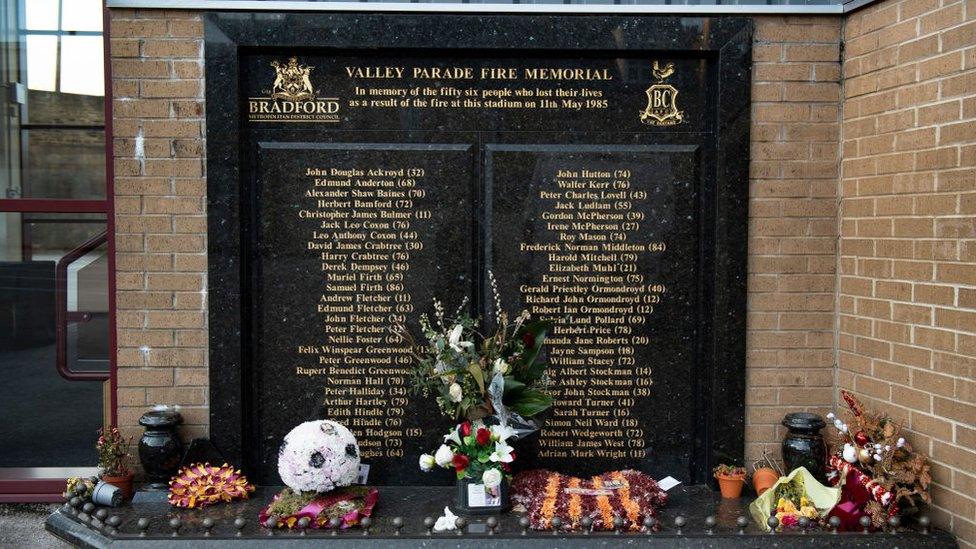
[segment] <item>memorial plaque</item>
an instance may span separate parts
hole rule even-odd
[[[492,318],[487,273],[494,273],[506,309],[555,321],[548,346],[549,384],[556,401],[541,432],[519,447],[520,465],[585,474],[626,467],[701,482],[715,461],[742,458],[744,323],[750,21],[732,18],[283,15],[260,23],[244,14],[213,14],[206,21],[211,332],[211,430],[214,441],[260,483],[277,483],[276,452],[282,436],[298,422],[318,415],[345,423],[357,436],[373,484],[451,483],[451,475],[421,474],[417,455],[434,448],[452,421],[439,415],[432,400],[408,393],[408,351],[387,330],[396,321],[414,326],[436,297],[451,308],[467,296],[473,312]]]

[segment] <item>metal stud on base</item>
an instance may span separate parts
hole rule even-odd
[[[648,516],[644,519],[643,524],[645,531],[646,535],[650,535],[653,533],[653,529],[656,522],[653,517]]]
[[[403,527],[404,523],[403,518],[399,516],[393,518],[392,523],[394,530],[394,536],[401,536],[401,531]]]
[[[593,523],[592,518],[588,517],[583,517],[581,520],[581,525],[584,535],[590,535],[592,531]]]
[[[716,517],[710,515],[705,518],[704,521],[707,535],[714,535],[714,529],[717,523]]]
[[[426,534],[430,537],[433,533],[433,527],[435,524],[435,520],[429,516],[424,519],[423,523],[426,530]]]
[[[372,524],[372,519],[369,517],[364,517],[360,522],[363,531],[362,536],[370,536],[370,531]]]
[[[828,521],[828,523],[831,528],[831,533],[835,535],[838,534],[838,530],[841,524],[841,519],[836,516],[831,516]]]
[[[920,532],[924,535],[928,535],[930,532],[930,528],[931,520],[927,515],[923,515],[918,519],[918,523],[920,528]]]
[[[142,537],[146,537],[148,527],[150,523],[148,519],[144,517],[137,519],[137,527],[140,531],[139,536]]]
[[[862,534],[869,534],[871,525],[872,525],[872,521],[870,517],[866,515],[860,517],[859,522],[862,528]]]
[[[807,531],[810,526],[810,521],[808,517],[803,516],[798,519],[797,524],[799,530],[801,534],[807,534]]]
[[[901,524],[901,520],[899,516],[895,515],[888,519],[888,525],[890,529],[889,533],[896,534]]]
[[[459,517],[455,520],[456,532],[456,536],[462,536],[465,532],[467,524],[467,520],[463,517]]]
[[[263,526],[267,531],[268,536],[275,536],[276,520],[270,517],[264,522]]]
[[[613,526],[615,535],[622,535],[622,529],[624,525],[624,519],[618,515],[613,518]]]
[[[486,525],[488,529],[488,535],[493,537],[496,533],[496,530],[498,526],[498,518],[491,516],[486,521]]]
[[[179,531],[182,526],[182,521],[178,517],[174,517],[169,521],[169,525],[172,531],[171,536],[174,537],[179,537]]]
[[[242,517],[237,517],[234,521],[234,526],[236,530],[236,537],[243,537],[243,529],[245,528],[247,521]]]
[[[553,517],[550,522],[552,529],[552,535],[559,535],[560,529],[562,525],[562,520],[558,517]]]
[[[749,522],[748,518],[744,516],[739,516],[736,521],[737,525],[739,529],[738,534],[741,535],[745,535]]]
[[[215,524],[214,519],[207,517],[202,520],[201,525],[204,530],[204,537],[210,537],[212,534],[211,530],[212,530]]]
[[[301,531],[299,535],[302,536],[306,536],[308,527],[310,523],[310,519],[307,517],[302,517],[297,521],[297,525]]]
[[[779,525],[779,520],[774,516],[772,516],[767,519],[767,525],[770,529],[770,534],[775,534],[777,529]]]
[[[686,519],[680,515],[674,519],[674,525],[676,529],[676,535],[683,535],[682,530],[686,523]]]
[[[331,530],[331,536],[337,536],[341,525],[341,520],[337,517],[332,517],[329,522],[329,527]]]
[[[530,523],[529,518],[524,516],[519,519],[519,524],[522,528],[521,535],[526,537],[528,534],[528,530]]]

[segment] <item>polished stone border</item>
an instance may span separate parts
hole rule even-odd
[[[694,481],[707,482],[709,468],[717,462],[743,459],[744,440],[745,346],[749,132],[752,20],[748,18],[533,16],[326,14],[220,12],[205,15],[205,60],[206,64],[210,367],[210,433],[215,444],[231,461],[249,467],[250,430],[245,413],[253,397],[249,379],[251,341],[248,308],[251,289],[247,274],[248,238],[250,231],[248,196],[241,183],[242,160],[239,61],[242,48],[430,49],[464,51],[491,50],[502,56],[534,51],[629,53],[643,52],[710,59],[718,93],[711,101],[702,151],[706,195],[702,205],[702,256],[696,259],[704,269],[699,291],[706,306],[698,362],[703,366],[696,379],[698,429],[694,435]]]

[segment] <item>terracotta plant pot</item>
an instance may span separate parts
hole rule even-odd
[[[753,485],[757,495],[762,495],[767,490],[773,486],[780,476],[774,469],[767,467],[755,469],[752,478]]]
[[[745,475],[739,475],[729,476],[716,474],[715,477],[718,481],[722,497],[730,499],[735,499],[740,497],[744,485]]]
[[[130,472],[125,476],[111,476],[107,474],[102,474],[101,479],[107,483],[117,487],[122,491],[124,500],[127,501],[131,500],[133,493],[133,483],[134,473]]]

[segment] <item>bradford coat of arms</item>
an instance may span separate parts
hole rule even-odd
[[[667,126],[679,124],[683,121],[683,111],[678,109],[677,102],[678,90],[672,85],[665,82],[675,71],[674,63],[667,63],[662,69],[657,61],[653,62],[652,73],[657,83],[651,85],[646,91],[648,102],[644,110],[639,113],[640,121],[645,124],[659,126]]]
[[[276,100],[280,99],[290,101],[305,101],[314,99],[315,92],[310,81],[310,74],[314,67],[299,64],[296,57],[291,57],[286,64],[282,64],[277,61],[273,61],[269,64],[276,70],[276,77],[272,87],[271,99]]]

